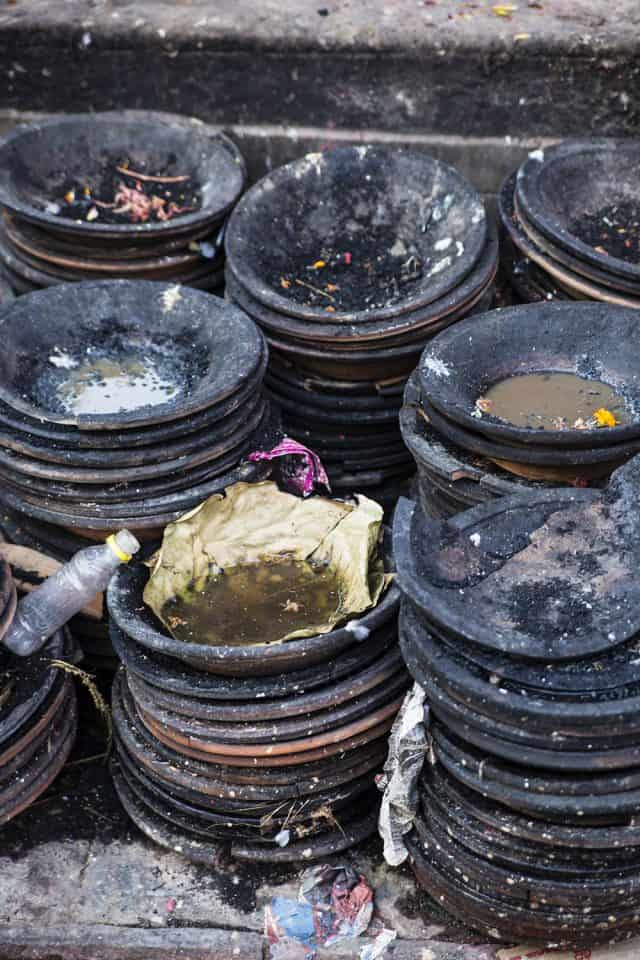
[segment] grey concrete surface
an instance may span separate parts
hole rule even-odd
[[[4,82],[0,92],[0,108],[47,111],[143,107],[188,113],[225,126],[276,126],[463,137],[554,137],[589,133],[628,134],[638,131],[638,96],[640,7],[635,0],[519,0],[509,17],[497,16],[489,0],[248,0],[5,0],[0,11],[0,58]]]

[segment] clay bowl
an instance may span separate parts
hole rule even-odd
[[[563,844],[561,838],[555,837],[552,844],[544,841],[541,825],[529,819],[529,836],[524,837],[509,833],[508,826],[517,823],[518,814],[467,790],[468,802],[463,804],[461,793],[464,789],[437,764],[428,766],[420,779],[420,819],[450,830],[450,836],[484,858],[513,870],[528,870],[533,867],[539,879],[560,880],[600,879],[612,883],[640,867],[640,856],[637,848],[632,845],[619,850],[612,844],[610,849],[582,849]],[[474,801],[484,803],[487,811],[493,810],[496,820],[504,813],[504,830],[494,823],[482,821],[473,805]],[[602,834],[605,828],[592,827],[579,830],[573,827],[574,833],[590,831]],[[541,834],[539,839],[533,836],[537,827]],[[549,824],[553,832],[557,825]]]
[[[197,669],[166,654],[155,653],[125,634],[111,619],[110,634],[115,649],[128,672],[147,685],[182,699],[196,697],[201,701],[226,704],[230,702],[254,701],[257,710],[263,702],[267,711],[271,710],[270,701],[287,702],[333,685],[338,689],[341,681],[347,680],[360,671],[366,670],[387,654],[397,639],[394,621],[374,631],[366,644],[349,647],[334,657],[330,663],[320,663],[294,671],[266,677],[217,675]]]
[[[7,348],[4,362],[0,364],[0,398],[16,410],[33,418],[85,429],[123,429],[177,419],[206,408],[232,394],[257,367],[263,348],[262,335],[249,318],[227,303],[188,288],[143,282],[106,281],[68,285],[24,297],[0,313],[0,323]],[[147,367],[154,362],[157,381],[168,384],[176,396],[151,405],[145,397],[139,406],[118,413],[91,411],[74,415],[60,400],[59,394],[77,365],[98,359],[115,364],[132,358]],[[62,356],[62,365],[49,359]]]
[[[456,779],[465,786],[511,808],[533,817],[577,824],[604,822],[631,816],[637,808],[640,792],[636,781],[620,772],[604,774],[599,778],[565,775],[546,776],[538,774],[528,778],[528,768],[488,758],[480,751],[465,744],[439,724],[434,724],[433,735],[435,759]],[[591,794],[584,791],[588,779],[595,779]],[[640,883],[640,870],[634,879]]]
[[[489,673],[452,639],[438,633],[410,603],[404,602],[402,610],[402,634],[403,650],[422,665],[423,672],[430,673],[439,686],[450,699],[457,699],[482,716],[507,724],[526,724],[529,732],[550,737],[559,730],[568,742],[570,738],[588,737],[589,742],[599,737],[624,738],[637,731],[640,684],[595,690],[589,693],[557,693],[553,687],[531,687],[524,683],[518,687],[507,677]],[[516,662],[513,670],[517,674],[537,673]],[[585,783],[586,793],[601,792],[597,784]],[[633,782],[618,788],[640,785],[640,780],[636,777]],[[614,653],[604,657],[606,669],[608,659],[615,663]],[[564,672],[570,675],[571,665],[579,669],[578,664],[567,664]],[[593,673],[598,671],[594,664]]]
[[[640,329],[640,318],[634,311],[592,303],[546,303],[524,305],[493,311],[460,322],[429,343],[420,359],[419,376],[423,396],[442,416],[455,421],[467,430],[483,434],[500,443],[540,445],[573,448],[606,447],[636,439],[640,432],[640,352],[635,350],[636,328]],[[476,417],[476,401],[494,384],[512,375],[543,371],[555,371],[595,377],[609,383],[624,398],[630,422],[607,429],[569,429],[556,431],[514,426],[485,413]]]
[[[228,473],[255,448],[255,432],[243,443],[231,450],[227,456],[169,476],[129,482],[113,482],[108,486],[98,483],[76,483],[38,479],[0,468],[0,477],[4,482],[6,491],[34,502],[53,502],[59,500],[61,510],[81,514],[97,506],[105,516],[116,515],[121,512],[123,504],[137,505],[143,513],[148,511],[144,501],[163,499],[173,494],[188,495],[193,488],[201,487]]]
[[[213,840],[207,841],[202,835],[174,826],[175,814],[167,811],[164,816],[157,813],[127,782],[118,766],[113,763],[111,771],[117,793],[126,811],[140,830],[161,846],[174,850],[178,847],[183,855],[192,861],[210,866],[219,866],[221,854],[220,843]],[[231,842],[231,854],[234,859],[269,862],[299,862],[303,859],[308,860],[323,859],[332,854],[341,852],[375,832],[377,819],[377,810],[363,817],[356,815],[341,823],[341,828],[296,842],[290,843],[284,848],[279,848],[275,843],[259,844],[239,839]]]
[[[362,395],[338,392],[308,390],[291,383],[270,372],[267,376],[265,382],[274,394],[279,394],[295,404],[297,402],[304,405],[310,405],[321,410],[346,411],[358,412],[376,410],[393,410],[396,414],[402,401],[401,392],[390,395],[381,395],[374,393],[367,395]]]
[[[456,287],[476,263],[486,240],[487,224],[484,209],[477,193],[456,171],[424,154],[375,146],[340,147],[322,154],[310,154],[267,175],[246,194],[230,220],[225,242],[230,267],[252,296],[276,312],[326,322],[326,303],[309,306],[308,288],[295,284],[295,278],[313,283],[316,271],[307,269],[319,259],[351,252],[352,277],[365,256],[384,255],[390,265],[376,283],[362,283],[359,275],[351,282],[347,266],[345,276],[352,294],[336,302],[332,322],[351,322],[365,311],[370,319],[391,317],[429,303]],[[395,291],[389,291],[393,275],[413,255],[425,265],[420,278]],[[282,276],[292,281],[286,292],[281,283]]]
[[[635,735],[627,738],[626,742],[615,742],[602,737],[593,742],[584,739],[566,737],[559,741],[555,737],[551,743],[549,735],[528,735],[522,727],[498,722],[466,707],[462,702],[451,697],[412,660],[410,655],[405,652],[408,668],[427,693],[432,714],[458,737],[490,756],[543,771],[595,777],[609,771],[626,771],[640,767],[640,753]]]
[[[0,766],[3,767],[22,754],[33,740],[46,730],[50,729],[51,723],[60,712],[65,709],[73,692],[72,684],[68,677],[52,685],[46,697],[42,698],[38,708],[31,710],[28,716],[24,717],[20,725],[11,736],[7,736],[3,739],[0,752]]]
[[[149,238],[137,234],[130,237],[108,238],[83,235],[58,235],[18,217],[12,216],[5,211],[2,217],[3,229],[16,249],[22,248],[36,256],[54,263],[58,257],[80,259],[95,266],[113,261],[131,261],[184,255],[186,244],[206,240],[213,249],[213,260],[217,261],[222,251],[222,227],[206,225],[190,233],[186,239],[184,236]]]
[[[624,278],[615,277],[611,274],[592,265],[576,258],[566,251],[555,245],[535,229],[533,225],[528,222],[514,197],[513,201],[514,213],[521,228],[534,246],[554,264],[565,268],[568,276],[577,275],[577,279],[585,278],[597,287],[609,288],[611,295],[616,294],[628,295],[630,300],[638,299],[640,295],[640,284]],[[602,293],[606,295],[606,288]]]
[[[373,726],[386,719],[386,712],[406,691],[409,677],[400,665],[385,684],[360,695],[347,697],[344,701],[313,713],[300,716],[282,717],[263,721],[259,719],[245,720],[232,716],[222,720],[210,717],[212,710],[198,709],[199,715],[185,714],[184,708],[179,712],[159,702],[151,691],[145,691],[134,683],[132,691],[140,717],[148,728],[153,724],[179,742],[183,739],[190,744],[196,744],[200,741],[215,744],[219,752],[234,751],[238,753],[254,751],[256,755],[273,752],[278,753],[280,744],[285,743],[292,753],[291,742],[296,741],[310,748],[323,738],[330,738],[339,727],[358,729],[365,721]]]
[[[212,404],[200,411],[166,422],[116,430],[78,430],[75,426],[34,419],[0,401],[0,422],[2,426],[2,445],[12,449],[28,451],[29,447],[49,451],[53,457],[58,450],[89,451],[108,451],[110,455],[125,448],[136,456],[132,448],[158,446],[178,440],[188,444],[192,435],[216,429],[217,425],[236,413],[241,408],[250,409],[252,403],[257,402],[268,359],[266,348],[264,343],[256,368],[239,384],[238,388],[223,400]]]
[[[268,406],[262,401],[252,410],[248,410],[244,422],[239,424],[239,417],[216,431],[212,429],[210,439],[198,437],[193,445],[177,445],[173,457],[169,448],[163,458],[161,448],[142,448],[128,458],[125,451],[110,460],[110,452],[87,454],[83,451],[75,455],[71,461],[55,462],[0,449],[0,466],[15,474],[47,480],[79,484],[122,485],[125,477],[127,485],[168,475],[173,478],[182,472],[186,474],[203,464],[222,461],[236,451],[236,462],[240,460],[246,449],[249,438],[269,416]]]
[[[631,280],[619,279],[588,263],[584,263],[556,246],[536,230],[525,218],[515,199],[514,192],[516,177],[515,173],[506,179],[498,193],[498,213],[503,231],[520,255],[532,263],[548,278],[547,283],[567,286],[573,299],[588,298],[637,309],[640,305],[640,286]]]
[[[437,324],[450,314],[458,313],[473,306],[494,279],[498,260],[498,244],[495,227],[491,226],[484,246],[476,264],[457,286],[425,306],[381,319],[370,319],[367,314],[348,324],[333,321],[334,314],[325,311],[324,319],[319,317],[312,323],[306,318],[298,318],[269,308],[251,296],[235,275],[231,266],[227,264],[226,275],[226,295],[253,317],[258,324],[278,336],[309,341],[330,340],[348,347],[353,340],[362,346],[375,345],[378,341],[390,344],[393,339],[399,341],[402,336],[415,335],[420,331],[427,332],[430,326]]]
[[[501,266],[512,292],[515,296],[515,303],[534,303],[543,301],[572,299],[569,295],[560,290],[550,277],[527,257],[512,243],[511,239],[506,231],[501,231]]]
[[[70,688],[65,702],[52,722],[46,740],[29,758],[25,765],[16,771],[10,781],[0,791],[0,825],[8,822],[32,804],[51,784],[61,771],[71,752],[75,740],[77,724],[77,710],[74,690]]]
[[[136,257],[126,257],[114,252],[111,258],[83,257],[68,251],[51,251],[39,245],[15,230],[12,222],[5,217],[3,226],[4,240],[18,258],[23,257],[26,262],[46,271],[51,268],[69,271],[69,279],[85,279],[87,274],[90,279],[132,278],[179,280],[181,276],[206,267],[211,271],[220,270],[224,261],[221,252],[213,258],[204,258],[199,249],[199,245],[195,243],[196,250],[191,250],[190,246],[158,255],[141,255],[139,250]],[[163,273],[169,274],[164,278]]]
[[[231,484],[242,481],[252,482],[264,479],[270,473],[266,464],[242,463],[236,466],[231,466],[223,473],[186,490],[180,490],[161,496],[139,500],[126,499],[118,506],[87,502],[62,504],[54,497],[34,496],[5,486],[1,492],[1,503],[13,510],[24,514],[38,521],[58,525],[85,537],[103,539],[105,531],[110,532],[124,526],[135,532],[139,539],[156,539],[162,536],[162,528],[215,493],[220,493]],[[269,449],[282,437],[280,432],[271,431],[256,437],[254,449]]]
[[[84,280],[117,279],[140,279],[181,282],[201,279],[215,272],[221,281],[223,262],[221,257],[214,261],[203,257],[197,252],[193,253],[187,248],[181,253],[160,257],[134,260],[84,261],[77,258],[58,254],[42,256],[30,245],[20,240],[16,241],[8,234],[6,223],[0,230],[0,254],[8,259],[18,270],[21,265],[32,269],[34,277],[41,274],[44,281],[56,280],[60,282]]]
[[[629,939],[637,934],[639,920],[634,918],[634,904],[612,913],[612,907],[602,910],[595,910],[585,915],[584,909],[576,903],[573,908],[556,905],[542,909],[537,902],[527,904],[501,897],[491,884],[491,878],[496,871],[487,866],[483,886],[461,880],[451,863],[455,854],[446,851],[453,845],[440,845],[439,839],[427,828],[413,832],[407,841],[413,870],[419,882],[438,902],[445,902],[449,911],[493,940],[513,942],[514,939],[554,947],[609,943]],[[459,872],[468,875],[462,867]]]
[[[270,699],[261,702],[229,703],[207,700],[192,696],[187,697],[162,690],[132,674],[127,673],[127,683],[137,703],[151,710],[158,708],[169,711],[173,714],[206,721],[241,725],[269,720],[278,721],[286,718],[301,717],[305,720],[371,691],[381,692],[402,669],[402,661],[399,649],[395,644],[391,649],[362,669],[343,680],[305,694],[296,693],[288,698]]]
[[[158,442],[128,447],[123,443],[116,449],[68,447],[58,439],[51,440],[13,429],[4,422],[0,410],[0,448],[7,451],[6,466],[20,471],[20,464],[24,459],[25,472],[36,476],[36,471],[30,469],[29,465],[32,460],[41,464],[59,464],[66,468],[78,470],[115,468],[125,466],[135,467],[180,459],[201,453],[209,446],[214,447],[225,441],[230,442],[237,430],[237,443],[241,442],[249,421],[262,416],[265,408],[265,402],[260,390],[256,389],[253,395],[238,409],[226,416],[214,420],[203,429],[193,431],[186,429],[175,439],[167,438],[163,444]],[[14,465],[11,459],[15,454],[16,458]]]
[[[539,483],[526,481],[511,475],[497,467],[491,460],[455,445],[435,430],[424,413],[417,371],[408,380],[404,396],[404,403],[399,416],[400,428],[403,440],[415,461],[421,483],[427,484],[422,502],[423,508],[428,514],[427,503],[438,499],[437,494],[444,495],[450,508],[448,516],[481,503],[490,501],[500,496],[517,495],[538,487]]]
[[[211,802],[216,798],[249,802],[275,802],[316,794],[322,789],[333,789],[363,776],[379,768],[384,762],[386,754],[384,739],[359,748],[355,757],[348,754],[330,760],[284,768],[249,770],[243,774],[241,768],[206,763],[183,757],[153,738],[137,718],[134,704],[113,696],[114,723],[119,743],[138,767],[166,789],[178,788],[206,798]]]
[[[410,501],[400,500],[394,517],[394,549],[401,591],[439,628],[462,639],[524,660],[571,660],[609,650],[639,632],[640,613],[630,568],[635,547],[635,534],[629,525],[624,505],[637,486],[638,457],[617,471],[604,494],[590,490],[546,490],[484,504],[441,524],[430,521]],[[598,549],[598,577],[613,563],[619,571],[614,595],[592,595],[586,605],[581,602],[583,575],[575,564],[592,562]],[[544,577],[540,569],[531,581],[528,570],[539,547],[545,551]],[[567,555],[568,537],[573,544]]]
[[[457,446],[492,460],[503,469],[529,479],[566,482],[582,479],[591,480],[608,477],[613,470],[640,451],[640,438],[606,447],[563,449],[557,446],[529,445],[511,445],[490,440],[483,434],[467,430],[448,418],[444,417],[423,399],[423,410],[436,432]]]
[[[346,816],[353,816],[355,803],[366,793],[372,794],[371,778],[363,778],[357,782],[298,801],[294,799],[277,802],[248,803],[236,800],[236,809],[226,810],[233,802],[216,800],[214,809],[208,808],[197,794],[193,796],[187,791],[181,791],[174,786],[169,791],[145,773],[129,757],[117,743],[120,770],[130,787],[149,809],[189,835],[203,836],[209,843],[214,838],[220,841],[243,838],[261,845],[275,845],[275,836],[286,826],[291,836],[308,838],[324,833],[327,825],[326,811],[331,810],[336,820]]]
[[[591,914],[600,915],[614,905],[611,886],[617,880],[621,894],[617,904],[623,910],[632,907],[637,901],[636,885],[640,876],[637,867],[616,876],[612,871],[600,879],[591,871],[586,872],[582,883],[575,877],[557,877],[541,876],[537,870],[529,868],[506,867],[492,863],[468,848],[463,837],[448,835],[438,820],[427,811],[423,821],[421,817],[416,825],[416,832],[429,848],[429,837],[434,844],[441,843],[439,852],[451,871],[455,873],[453,864],[456,859],[469,887],[482,894],[490,889],[498,901],[517,909],[518,906],[544,910],[549,918],[553,911],[583,913],[587,918]],[[525,885],[530,893],[530,901],[526,903]],[[516,876],[521,883],[514,883]],[[582,904],[579,896],[582,889]]]
[[[58,235],[82,235],[109,239],[156,238],[187,234],[222,218],[234,204],[243,188],[247,172],[241,154],[228,138],[201,122],[166,114],[156,114],[145,111],[125,111],[62,116],[17,127],[8,134],[0,148],[0,204],[16,215]],[[70,182],[96,184],[113,173],[115,166],[128,160],[132,169],[191,176],[201,195],[199,209],[162,222],[109,224],[99,220],[79,222],[47,211],[48,203],[61,203]]]
[[[587,140],[569,141],[529,155],[518,172],[516,192],[518,202],[528,221],[545,236],[577,258],[593,265],[604,272],[640,283],[640,273],[636,253],[630,253],[628,258],[600,251],[595,248],[608,242],[600,239],[600,230],[604,225],[602,218],[610,219],[612,208],[618,207],[618,217],[612,230],[619,226],[623,228],[637,216],[634,212],[640,200],[635,172],[640,158],[640,142],[632,139],[622,140],[595,138]],[[592,238],[593,227],[587,221],[595,221],[598,228]]]
[[[232,297],[265,331],[267,335],[302,349],[321,348],[327,352],[342,354],[406,346],[424,341],[456,320],[474,311],[491,292],[497,264],[497,241],[490,248],[490,261],[479,282],[474,274],[467,290],[466,281],[448,295],[435,302],[428,313],[406,315],[407,320],[403,326],[391,320],[378,322],[376,331],[373,325],[348,326],[311,324],[307,321],[282,316],[276,320],[265,319],[264,311],[248,307],[244,299]],[[230,288],[227,282],[227,295]]]
[[[345,650],[357,642],[356,630],[348,624],[316,637],[296,639],[280,644],[260,646],[216,647],[178,641],[172,638],[142,601],[142,592],[148,578],[148,571],[142,564],[134,564],[120,569],[111,581],[107,594],[110,615],[121,630],[154,653],[167,655],[194,667],[208,672],[234,676],[242,675],[265,676],[296,670],[316,664]],[[380,628],[396,615],[399,601],[399,590],[392,583],[375,608],[357,618],[357,624],[371,632]],[[391,570],[392,558],[390,552],[386,552],[385,563]]]
[[[341,380],[350,380],[355,383],[405,378],[415,367],[425,343],[442,330],[464,317],[483,312],[489,308],[493,297],[492,283],[472,306],[455,312],[430,326],[427,330],[411,336],[410,341],[394,346],[390,345],[364,349],[337,349],[326,340],[321,346],[312,346],[296,341],[277,338],[267,332],[266,338],[272,355],[281,363],[295,363],[302,374]]]
[[[380,381],[360,382],[355,382],[347,380],[338,380],[307,374],[290,361],[285,361],[280,357],[271,357],[269,366],[270,375],[296,389],[317,395],[329,394],[333,396],[375,397],[390,398],[402,396],[405,381],[403,377],[389,378]]]

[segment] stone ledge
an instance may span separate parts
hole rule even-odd
[[[640,65],[640,8],[635,0],[532,0],[520,0],[511,18],[495,17],[490,1],[427,0],[370,0],[365,5],[349,0],[267,0],[257,6],[252,0],[193,0],[189,3],[156,1],[128,2],[17,0],[0,12],[0,59],[6,76],[0,108],[48,111],[136,107],[188,113],[222,125],[274,125],[481,137],[557,137],[592,133],[619,135],[636,133],[640,123],[637,94]]]

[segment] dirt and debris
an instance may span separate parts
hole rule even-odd
[[[327,311],[375,308],[394,304],[406,298],[414,284],[421,279],[429,264],[424,262],[418,254],[418,249],[407,241],[400,241],[394,228],[384,225],[349,235],[347,249],[329,249],[311,250],[300,248],[292,251],[292,263],[287,273],[267,277],[267,282],[286,291],[289,298],[296,303],[308,306],[320,306]]]
[[[91,222],[98,220],[110,224],[126,222],[135,223],[154,221],[163,222],[199,209],[201,204],[201,194],[191,174],[177,174],[155,173],[131,168],[127,160],[117,163],[104,163],[102,176],[92,182],[66,181],[63,196],[48,208],[55,211],[60,217]]]
[[[271,960],[313,960],[317,947],[335,945],[358,937],[367,931],[373,915],[373,891],[367,879],[351,866],[323,864],[309,868],[302,874],[297,900],[280,897],[274,898],[265,910],[265,935],[269,943]]]
[[[594,212],[588,211],[582,213],[569,222],[570,232],[600,253],[632,263],[640,263],[640,203],[631,199],[619,199]]]

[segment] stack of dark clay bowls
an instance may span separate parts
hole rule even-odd
[[[425,344],[438,330],[490,304],[497,261],[497,243],[478,194],[455,170],[424,154],[369,146],[340,148],[303,158],[268,175],[245,194],[231,216],[226,237],[226,292],[260,324],[271,347],[267,386],[282,408],[287,433],[317,451],[323,459],[335,494],[361,490],[389,508],[414,467],[400,437],[398,419],[403,387]]]
[[[6,823],[32,803],[51,784],[66,762],[75,739],[77,719],[76,697],[71,676],[51,664],[52,660],[66,659],[72,653],[68,637],[59,632],[48,640],[42,650],[27,658],[15,657],[0,643],[0,826]],[[3,561],[0,566],[0,639],[10,626],[16,609],[16,592],[10,569]]]
[[[242,191],[246,177],[245,162],[235,145],[220,133],[196,120],[165,114],[131,111],[127,112],[63,116],[16,127],[0,145],[0,206],[3,215],[0,230],[0,264],[14,291],[21,293],[70,281],[110,279],[139,279],[177,282],[208,290],[217,290],[223,287],[223,259],[222,236],[226,217]]]
[[[404,440],[416,461],[418,472],[418,493],[426,513],[442,518],[496,497],[561,485],[602,486],[613,469],[640,451],[640,350],[637,346],[640,320],[633,310],[577,301],[571,304],[541,303],[496,310],[463,322],[440,334],[427,346],[407,386],[401,424]],[[615,426],[597,425],[597,420],[557,419],[557,430],[522,407],[514,408],[520,426],[500,418],[490,392],[499,384],[530,374],[543,376],[528,400],[532,411],[552,395],[553,379],[559,373],[579,376],[585,401],[605,410],[618,403],[612,415],[620,420]]]
[[[314,860],[345,849],[375,832],[379,799],[374,779],[386,756],[388,734],[409,682],[397,642],[398,588],[391,584],[373,609],[324,635],[265,646],[217,647],[173,639],[145,605],[141,596],[150,571],[140,563],[118,570],[107,591],[113,644],[124,665],[115,680],[112,697],[117,759],[112,768],[120,799],[137,826],[157,843],[176,850],[193,860],[216,865],[225,851],[240,860],[283,862]]]
[[[410,672],[425,691],[430,748],[419,782],[419,805],[407,846],[416,877],[441,904],[491,938],[555,945],[590,946],[636,936],[640,927],[640,832],[636,818],[640,800],[639,681],[640,596],[637,579],[639,466],[637,457],[614,474],[607,490],[549,491],[499,499],[442,522],[428,520],[418,507],[402,499],[395,514],[394,547],[403,597],[400,621],[401,646]]]
[[[0,471],[4,529],[10,540],[40,549],[51,545],[62,562],[89,540],[100,540],[121,527],[129,527],[141,540],[158,540],[165,525],[237,480],[262,479],[269,467],[244,461],[250,451],[272,448],[279,436],[271,407],[261,388],[268,354],[262,333],[244,313],[224,301],[192,288],[148,282],[107,281],[64,285],[18,298],[0,314],[5,350],[0,366]],[[104,625],[100,626],[103,647],[94,653],[108,656]]]
[[[640,307],[640,190],[637,179],[637,170],[640,159],[640,140],[591,139],[565,142],[553,147],[532,152],[516,172],[506,179],[499,192],[498,209],[501,237],[501,258],[505,274],[517,295],[525,302],[587,299],[636,308]]]

